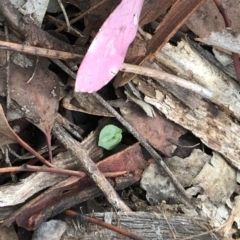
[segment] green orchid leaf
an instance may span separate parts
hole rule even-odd
[[[101,131],[99,137],[98,146],[102,147],[107,150],[111,150],[115,147],[121,142],[122,136],[122,130],[119,128],[113,125],[106,125]]]

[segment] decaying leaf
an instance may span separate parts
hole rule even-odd
[[[209,34],[212,31],[216,32],[220,31],[225,28],[225,26],[223,18],[221,14],[215,4],[213,0],[207,0],[192,16],[186,23],[189,29],[193,32],[200,37],[204,37]],[[231,20],[232,25],[232,29],[236,30],[236,31],[240,32],[240,27],[239,23],[240,15],[240,7],[239,0],[221,0],[221,3],[227,12],[227,13]]]
[[[210,162],[206,163],[201,172],[196,177],[191,184],[200,186],[204,190],[204,194],[209,198],[211,202],[217,205],[221,204],[226,202],[226,201],[232,194],[236,188],[236,170],[229,165],[220,155],[214,152]]]
[[[84,21],[87,28],[90,26],[91,26],[93,30],[98,31],[106,19],[117,6],[120,2],[122,0],[114,0],[116,1],[109,0],[105,0],[105,2],[104,3],[100,5],[95,9],[85,16]],[[101,2],[98,0],[90,0],[89,3],[89,4],[91,8],[98,5]],[[87,11],[86,6],[84,11]],[[78,0],[77,2],[82,2]],[[86,4],[87,3],[83,4],[86,5]]]
[[[14,100],[14,104],[18,105],[24,117],[25,117],[36,126],[44,132],[47,138],[48,146],[50,146],[51,136],[51,131],[56,115],[59,103],[59,84],[57,76],[48,69],[49,61],[44,58],[39,58],[39,61],[36,57],[17,53],[11,53],[10,70],[10,98]],[[6,67],[5,65],[0,68],[0,91],[2,96],[5,96],[6,72]]]
[[[3,138],[3,142],[0,141],[0,144],[2,144],[18,143],[24,148],[34,155],[37,158],[41,161],[48,166],[54,167],[53,166],[53,165],[48,162],[40,155],[19,137],[18,136],[11,128],[8,123],[6,119],[1,105],[0,106],[0,117],[1,121],[0,128],[0,137]],[[0,145],[2,146],[4,145]]]
[[[163,117],[158,114],[154,118],[148,117],[146,115],[141,109],[132,107],[125,107],[120,109],[123,116],[144,138],[148,140],[151,145],[160,151],[167,156],[171,156],[176,148],[176,146],[170,142],[178,142],[178,138],[182,135],[186,133],[186,130]]]
[[[147,42],[138,38],[137,37],[129,47],[126,55],[125,62],[130,62],[139,57],[141,57],[145,56],[146,52],[146,50]]]
[[[39,26],[41,26],[42,22],[46,12],[50,0],[45,0],[37,1],[33,0],[25,1],[21,1],[11,0],[11,4],[12,2],[16,8],[25,16],[27,15],[31,16],[31,19],[34,19],[34,23]]]
[[[176,193],[175,189],[169,179],[161,168],[159,168],[157,164],[152,164],[144,171],[141,183],[141,185],[147,193],[147,199],[151,204],[155,204],[163,200],[167,200],[176,198]],[[178,157],[174,157],[166,159],[165,162],[174,174],[180,183],[185,187],[191,186],[193,180],[201,170],[205,163],[209,161],[211,157],[199,150],[194,150],[190,156],[184,159]]]

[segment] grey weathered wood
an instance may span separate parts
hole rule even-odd
[[[231,52],[234,52],[240,54],[240,34],[237,32],[229,29],[225,29],[220,32],[211,32],[209,36],[202,38],[197,38],[197,40],[207,44],[210,45],[216,46],[227,50]]]
[[[202,240],[219,239],[213,232],[209,233],[209,229],[207,219],[201,218],[196,218],[187,217],[183,215],[176,215],[162,214],[151,212],[111,213],[105,212],[107,213],[95,213],[88,215],[102,220],[106,219],[106,216],[111,216],[112,221],[111,224],[118,226],[127,230],[133,233],[146,240],[162,240],[183,239],[185,238],[197,240]],[[71,221],[67,221],[68,223],[68,229],[62,237],[62,239],[69,239],[70,235],[74,233],[76,237],[74,238],[79,240],[83,239],[85,240],[120,239],[130,239],[112,231],[90,223],[83,224],[81,228],[76,229]]]
[[[224,109],[238,119],[240,119],[240,110],[239,105],[240,97],[239,93],[240,89],[239,85],[234,81],[226,74],[208,62],[205,58],[201,57],[199,53],[191,47],[189,43],[183,40],[176,45],[178,46],[173,46],[169,43],[165,45],[162,49],[156,56],[156,60],[172,71],[179,76],[192,82],[196,82],[203,86],[212,92],[212,96],[211,101],[220,107]]]

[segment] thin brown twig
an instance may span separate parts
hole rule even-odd
[[[66,23],[64,21],[52,16],[49,15],[45,17],[45,18],[54,24],[58,26],[61,26]],[[77,29],[71,26],[70,25],[70,29],[69,33],[75,36],[80,37],[84,37],[84,35],[80,32],[81,31]]]
[[[240,84],[240,67],[239,54],[235,53],[232,53],[233,63],[234,61],[234,66],[237,78],[237,79],[239,82]]]
[[[231,27],[231,21],[228,15],[226,10],[223,6],[219,0],[214,0],[215,4],[219,10],[219,11],[223,17],[224,23],[225,21],[225,26],[227,27]]]
[[[182,145],[179,144],[170,139],[167,139],[169,142],[179,147],[184,148],[193,148],[200,145],[200,143],[196,143],[198,144],[188,146]]]
[[[143,240],[142,238],[126,230],[108,223],[102,221],[96,218],[91,217],[83,215],[71,210],[65,210],[63,213],[68,216],[72,217],[79,218],[83,221],[85,221],[91,223],[96,224],[102,227],[106,228],[123,235],[124,236],[131,238],[129,239],[138,240]]]
[[[70,30],[70,25],[68,17],[64,7],[61,0],[57,0],[60,7],[64,16],[66,23],[67,28],[67,32],[71,31]]]
[[[66,60],[73,59],[79,60],[83,58],[85,56],[77,54],[68,52],[61,51],[50,49],[32,46],[25,44],[20,44],[12,42],[2,41],[0,41],[0,49],[3,49],[15,51],[28,54],[44,57],[60,59]]]
[[[70,176],[74,176],[82,178],[86,176],[87,176],[87,174],[83,172],[76,171],[65,169],[60,168],[56,167],[52,168],[47,167],[33,166],[25,164],[23,164],[23,165],[15,167],[10,167],[0,168],[0,173],[9,173],[25,171],[30,172],[47,172],[57,174],[67,175]],[[114,172],[104,173],[102,174],[106,177],[115,177],[122,176],[128,173],[127,171],[122,171],[120,172]]]
[[[228,15],[226,10],[223,6],[219,0],[214,0],[215,4],[219,10],[219,11],[221,14],[224,20],[226,28],[231,28],[232,24],[232,23]],[[235,53],[232,52],[232,56],[234,64],[235,71],[236,73],[237,79],[239,82],[240,84],[240,67],[239,54]]]

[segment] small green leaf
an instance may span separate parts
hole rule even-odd
[[[98,146],[100,146],[107,150],[111,150],[119,144],[122,138],[122,130],[119,128],[113,125],[106,125],[101,131],[99,137]]]

